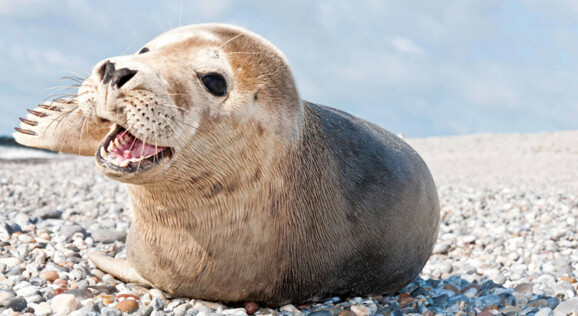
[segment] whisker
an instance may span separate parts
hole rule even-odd
[[[183,1],[181,0],[180,3],[179,18],[179,27],[181,27],[182,23],[181,25],[182,17],[182,9]]]
[[[176,108],[185,112],[189,112],[189,110],[183,108],[175,105],[163,104],[164,107],[175,108]]]
[[[122,53],[121,55],[126,55],[126,53],[130,50],[132,45],[133,45],[133,41],[131,37],[131,40],[125,49]]]
[[[155,153],[153,157],[153,163],[155,163],[157,156],[158,148],[157,146],[158,142],[158,138],[157,138],[155,125],[156,124],[152,123],[153,131],[153,135],[155,143]]]
[[[78,86],[57,86],[49,88],[48,88],[41,92],[46,92],[53,91],[61,89],[71,89],[78,88]]]
[[[136,171],[138,174],[140,167],[142,161],[143,161],[142,157],[144,153],[144,146],[145,148],[144,144],[148,143],[148,139],[147,137],[143,137],[145,138],[141,141],[143,142],[143,146],[141,146],[141,155],[140,153],[141,160],[139,160],[137,167],[137,171]]]
[[[165,121],[171,129],[173,132],[173,138],[177,143],[180,147],[183,147],[183,145],[176,137],[177,133],[175,128],[174,127],[168,119],[162,116],[161,116]]]
[[[80,78],[84,80],[85,80],[90,76],[86,75],[83,75],[73,71],[64,71],[60,73],[68,73],[74,76],[75,77]]]
[[[162,25],[162,24],[157,21],[154,22],[160,27],[160,28],[163,33],[167,31],[165,29]]]
[[[199,127],[196,127],[188,123],[187,123],[184,121],[176,119],[173,119],[178,123],[183,124],[192,128],[196,130]]]
[[[171,93],[163,93],[157,94],[155,93],[156,96],[189,96],[192,94],[187,94]]]
[[[226,55],[239,54],[256,55],[264,54],[266,53],[260,52],[227,52],[225,53]]]
[[[78,153],[80,156],[82,145],[82,140],[83,132],[85,125],[87,121],[87,120],[86,116],[85,116],[81,125],[81,128],[79,138]],[[88,125],[87,128],[88,130]]]
[[[53,121],[50,122],[44,132],[43,137],[45,137],[48,130],[52,124],[56,123],[56,127],[53,131],[53,135],[55,133],[62,121],[76,110],[76,108],[70,111],[64,112],[56,117]],[[59,147],[59,152],[62,152],[62,149],[66,141],[73,130],[74,129],[68,129],[68,130],[64,138],[61,142],[60,149]]]
[[[228,40],[218,47],[218,49],[220,49],[232,41],[244,35],[244,34],[240,33],[242,34],[239,34],[235,36]]]
[[[64,97],[65,98],[73,99],[77,97],[79,95],[75,94],[55,94],[48,96],[44,98],[43,98],[41,102],[43,103],[48,100],[51,99],[59,99]]]
[[[84,79],[79,77],[69,76],[63,76],[65,77],[61,77],[60,80],[70,80],[77,83],[78,85],[79,86],[74,85],[75,87],[79,87],[84,81]]]

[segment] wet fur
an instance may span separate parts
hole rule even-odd
[[[154,286],[174,294],[202,299],[235,302],[254,301],[273,306],[289,303],[301,303],[329,297],[393,292],[411,281],[421,270],[431,253],[438,229],[439,207],[435,185],[427,167],[417,153],[401,140],[377,126],[335,109],[300,101],[287,61],[278,50],[261,38],[236,27],[221,25],[203,25],[178,29],[153,41],[149,52],[157,54],[116,58],[114,62],[129,67],[142,67],[145,77],[123,91],[104,91],[99,86],[98,65],[80,90],[79,105],[85,115],[105,125],[109,121],[121,124],[140,138],[159,145],[176,147],[174,158],[147,172],[125,175],[102,169],[105,174],[128,185],[134,217],[127,241],[127,253],[130,269],[116,276],[131,275],[132,269]],[[206,95],[179,69],[189,53],[217,47],[204,66],[209,67],[214,57],[223,61],[231,83],[231,92],[223,102]],[[166,118],[154,120],[162,133],[130,121],[134,109],[145,113],[147,125],[156,114]],[[93,132],[93,139],[77,145],[86,147],[80,152],[90,154],[104,137]],[[150,102],[137,99],[136,93],[144,90],[157,101],[158,114],[150,110]],[[31,136],[18,135],[20,143],[42,148],[42,141],[31,142]],[[178,32],[202,35],[171,42],[171,36],[180,36]],[[68,121],[60,128],[79,128],[79,121]],[[102,263],[101,269],[113,271],[110,264]],[[62,139],[55,137],[45,141],[53,143]],[[164,77],[155,79],[155,71]]]

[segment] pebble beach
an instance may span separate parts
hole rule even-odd
[[[0,315],[249,315],[371,316],[376,315],[578,315],[577,279],[578,263],[578,131],[533,134],[487,134],[405,140],[425,158],[437,184],[441,207],[441,222],[438,240],[431,257],[419,277],[395,294],[331,298],[315,304],[271,308],[249,304],[239,306],[169,296],[161,291],[123,282],[97,269],[85,256],[90,251],[101,251],[118,258],[125,257],[125,239],[131,220],[127,194],[123,185],[107,178],[95,166],[92,158],[30,151],[30,155],[12,148],[0,147]]]

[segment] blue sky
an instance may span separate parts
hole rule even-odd
[[[534,132],[578,129],[578,2],[571,0],[545,1],[537,0],[515,1],[485,0],[451,1],[424,1],[420,0],[388,1],[369,0],[355,1],[328,0],[322,1],[229,1],[221,0],[199,1],[156,1],[0,0],[0,135],[10,134],[24,112],[55,92],[47,89],[68,84],[58,78],[75,73],[86,76],[97,62],[108,57],[134,53],[155,36],[180,24],[219,22],[237,24],[259,33],[283,50],[292,66],[301,96],[306,100],[335,107],[374,122],[393,132],[418,137],[497,132]]]

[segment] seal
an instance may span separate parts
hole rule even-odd
[[[109,177],[127,184],[134,217],[126,242],[127,259],[112,259],[103,254],[92,253],[88,256],[99,268],[122,280],[156,287],[174,295],[229,302],[252,301],[271,306],[317,301],[328,297],[388,293],[398,290],[418,275],[431,254],[439,226],[439,204],[436,187],[426,164],[412,148],[396,136],[373,124],[338,110],[301,100],[287,60],[279,50],[260,36],[238,27],[219,24],[184,26],[160,35],[144,46],[137,54],[106,59],[95,66],[90,77],[83,82],[74,98],[40,105],[24,119],[14,136],[19,143],[35,147],[94,156],[98,167]]]

